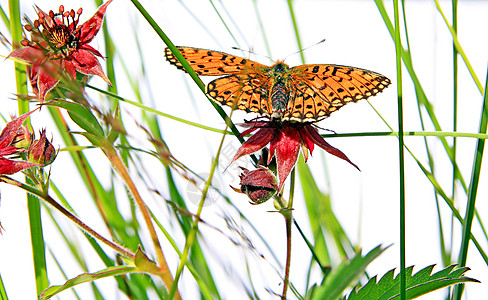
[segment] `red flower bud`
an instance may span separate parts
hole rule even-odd
[[[28,161],[39,164],[44,165],[48,165],[52,163],[56,157],[56,151],[54,147],[51,143],[46,137],[46,132],[44,128],[41,132],[40,140],[35,140],[31,145],[28,150]]]
[[[33,134],[32,134],[26,126],[20,126],[14,139],[12,143],[12,145],[18,148],[28,149],[32,141]]]
[[[247,195],[250,199],[252,204],[260,204],[265,202],[271,198],[276,192],[278,188],[278,183],[277,179],[271,170],[263,166],[257,165],[258,169],[251,171],[241,167],[243,171],[240,176],[241,182],[241,191]]]

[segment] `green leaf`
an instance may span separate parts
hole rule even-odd
[[[143,272],[153,274],[159,274],[160,270],[154,261],[150,260],[147,256],[142,250],[140,246],[139,247],[135,254],[135,258],[134,262],[139,272]]]
[[[456,268],[456,265],[452,265],[434,274],[430,275],[435,265],[431,265],[421,270],[412,276],[413,266],[407,268],[405,273],[406,277],[406,293],[407,299],[413,299],[438,289],[452,285],[467,282],[479,282],[478,280],[464,276],[464,273],[470,269],[466,267]],[[394,279],[394,268],[384,275],[378,283],[376,283],[376,276],[370,279],[366,285],[358,291],[358,286],[353,290],[347,299],[349,300],[368,299],[394,299],[399,297],[399,285],[400,277],[398,274]]]
[[[89,109],[77,103],[60,100],[55,101],[46,105],[61,107],[66,110],[73,121],[89,133],[97,137],[104,137],[104,132],[96,117],[92,113]]]
[[[74,278],[67,281],[64,285],[52,286],[43,291],[40,296],[40,300],[47,300],[59,293],[82,283],[92,282],[92,281],[108,277],[122,275],[132,273],[138,273],[159,274],[160,270],[154,262],[147,257],[140,247],[139,247],[135,254],[134,266],[129,265],[109,267],[103,270],[93,273],[84,273]]]
[[[318,299],[323,300],[330,299],[334,300],[340,298],[344,291],[352,282],[356,278],[366,269],[367,265],[382,253],[387,248],[381,248],[381,245],[379,245],[364,256],[362,256],[360,251],[355,257],[350,260],[345,261],[335,269],[330,272],[323,283],[318,287],[314,287],[311,299]],[[370,299],[376,299],[375,297]]]
[[[95,280],[113,276],[120,275],[137,272],[137,268],[133,266],[116,266],[114,267],[109,267],[103,270],[97,272],[91,273],[84,273],[74,278],[69,280],[63,285],[56,286],[52,286],[43,291],[40,296],[40,300],[45,300],[49,299],[59,293],[82,283],[91,282]]]

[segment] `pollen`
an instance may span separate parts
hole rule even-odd
[[[61,48],[65,46],[68,42],[70,35],[70,33],[66,25],[62,24],[58,24],[60,25],[57,25],[49,31],[48,37],[50,43],[58,48]]]

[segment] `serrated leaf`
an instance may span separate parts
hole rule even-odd
[[[424,268],[412,276],[413,270],[413,266],[406,269],[406,295],[407,299],[413,299],[438,289],[452,285],[467,282],[479,282],[478,280],[464,276],[464,273],[470,269],[466,267],[456,268],[455,264],[441,270],[434,274],[430,275],[435,265],[431,265]],[[367,284],[358,291],[356,287],[347,298],[349,300],[372,299],[394,299],[399,297],[400,281],[400,277],[399,273],[394,279],[394,268],[383,276],[377,284],[376,281],[376,276],[370,279]]]
[[[104,137],[104,132],[96,117],[92,113],[89,109],[77,103],[60,100],[56,101],[48,104],[47,105],[60,107],[66,110],[73,121],[82,128],[92,135],[100,138]]]
[[[350,260],[345,261],[335,269],[330,272],[323,283],[319,287],[315,287],[311,299],[317,299],[324,300],[329,299],[334,300],[340,298],[344,291],[352,282],[355,279],[362,273],[363,273],[368,264],[381,254],[386,248],[381,248],[381,244],[363,256],[359,253],[355,257]]]

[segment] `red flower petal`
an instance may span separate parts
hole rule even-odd
[[[10,145],[13,141],[17,135],[19,129],[24,122],[35,110],[32,110],[32,111],[25,113],[18,117],[7,123],[5,127],[0,134],[0,148],[4,148]]]
[[[42,50],[34,47],[29,46],[25,46],[12,51],[7,57],[8,58],[16,58],[24,61],[30,64],[35,64],[40,62],[45,56]]]
[[[73,80],[76,80],[76,70],[75,66],[72,61],[68,60],[64,60],[63,63],[63,68],[67,73]]]
[[[276,160],[278,173],[279,183],[278,192],[282,189],[284,183],[291,171],[295,165],[298,159],[300,149],[300,145],[301,141],[299,131],[292,127],[287,126],[282,128],[280,132],[280,136],[276,148]]]
[[[87,75],[96,75],[100,77],[110,85],[111,85],[110,81],[103,71],[97,59],[90,51],[82,49],[78,49],[78,50],[72,53],[72,62],[76,70],[81,73]]]
[[[98,8],[97,12],[88,20],[77,28],[80,32],[80,36],[79,41],[83,44],[89,43],[95,36],[98,32],[102,24],[105,12],[107,7],[113,0],[109,0]]]
[[[60,79],[56,77],[56,72],[59,72],[60,68],[55,66],[55,64],[47,62],[41,66],[38,71],[38,78],[37,85],[39,92],[39,100],[42,104],[47,93],[56,86]]]
[[[318,132],[318,130],[310,125],[306,126],[304,126],[304,130],[302,133],[307,136],[307,138],[311,140],[314,143],[331,154],[340,158],[348,162],[359,170],[358,166],[351,162],[348,158],[343,152],[327,143],[320,135]]]
[[[11,175],[18,172],[31,167],[40,166],[37,164],[24,161],[15,161],[0,157],[0,175]]]
[[[21,152],[23,152],[23,149],[20,149],[16,147],[12,146],[10,146],[0,149],[0,156],[5,156]]]
[[[97,50],[89,45],[85,44],[83,45],[78,49],[82,49],[87,50],[94,54],[95,55],[100,57],[103,58],[102,54]]]
[[[277,146],[280,141],[281,136],[280,131],[280,129],[276,128],[274,134],[273,132],[273,137],[271,141],[270,142],[267,165],[268,164],[269,165],[270,164],[272,159],[275,154],[275,151]]]
[[[247,155],[251,154],[265,147],[271,140],[273,137],[274,128],[261,128],[257,133],[252,136],[245,142],[242,145],[237,152],[230,164],[231,164],[241,157]]]

